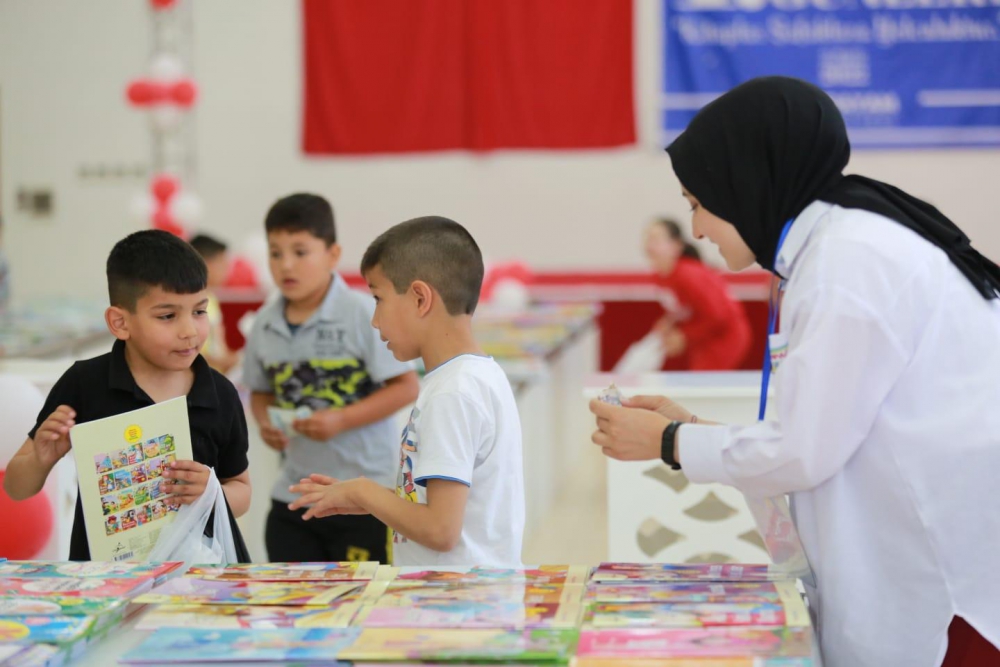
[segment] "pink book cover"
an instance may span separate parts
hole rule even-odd
[[[49,595],[75,597],[132,597],[150,589],[154,582],[152,578],[111,578],[105,579],[93,577],[79,578],[72,577],[28,578],[7,577],[0,579],[0,596],[45,596]]]
[[[788,657],[811,657],[811,630],[807,628],[749,628],[713,627],[697,629],[631,629],[588,630],[581,633],[577,653],[579,657],[607,657],[623,659],[668,658]]]
[[[635,581],[640,582],[673,581],[770,581],[785,580],[790,577],[785,573],[771,568],[767,565],[710,563],[702,564],[650,564],[628,563],[602,563],[594,573],[593,582]]]
[[[589,601],[601,603],[620,602],[720,602],[747,603],[776,602],[781,598],[774,582],[661,582],[646,584],[611,583],[594,585],[588,590],[587,597]]]

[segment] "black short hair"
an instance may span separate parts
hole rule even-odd
[[[686,237],[679,222],[672,218],[668,217],[660,217],[655,220],[655,223],[663,227],[672,240],[679,242],[683,245],[682,256],[702,262],[700,251]]]
[[[179,294],[192,294],[207,288],[207,270],[205,262],[189,243],[170,233],[159,230],[143,230],[131,234],[115,244],[108,258],[106,268],[110,304],[134,312],[138,301],[152,288],[159,287],[167,291]]]
[[[336,234],[333,209],[328,201],[321,196],[307,193],[298,193],[284,197],[273,204],[265,217],[265,229],[267,233],[277,231],[296,232],[305,231],[325,242],[328,247],[336,242]]]
[[[457,222],[440,216],[427,216],[409,220],[394,226],[375,239],[365,252],[361,265],[361,274],[366,274],[378,265],[391,282],[397,293],[403,294],[415,280],[425,281],[440,294],[449,314],[454,315],[472,315],[478,303],[484,274],[482,255],[472,235]]]
[[[191,246],[199,253],[204,260],[208,261],[226,252],[228,248],[226,244],[217,238],[204,234],[197,234],[188,241]]]

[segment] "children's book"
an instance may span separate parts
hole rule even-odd
[[[183,577],[173,579],[138,597],[135,602],[149,604],[214,604],[231,605],[322,606],[361,590],[361,584],[355,583],[334,584],[311,582],[288,582],[282,583],[266,582],[224,581]]]
[[[581,633],[577,654],[581,658],[602,657],[620,660],[679,658],[718,658],[779,657],[807,658],[812,656],[811,628],[763,628],[711,627],[696,629],[670,629],[586,630]]]
[[[793,611],[786,609],[782,603],[685,603],[640,602],[636,603],[598,603],[588,611],[585,626],[595,628],[699,628],[719,626],[808,626],[809,620],[804,605],[800,603],[801,611],[797,608]]]
[[[357,628],[329,629],[286,629],[163,629],[155,631],[143,643],[120,659],[122,663],[135,664],[264,662],[303,661],[322,664],[336,663],[338,654],[354,641],[358,633]]]
[[[162,628],[239,629],[312,628],[342,628],[350,626],[360,606],[357,601],[349,602],[335,602],[328,607],[244,605],[165,605],[152,608],[141,617],[136,626],[137,630],[154,630]]]
[[[362,612],[356,624],[367,627],[408,628],[506,628],[513,629],[536,628],[574,628],[578,627],[583,608],[579,599],[567,604],[526,604],[522,602],[481,602],[428,597],[415,606],[382,605],[378,603]]]
[[[566,604],[581,600],[586,589],[580,585],[567,586],[543,583],[535,584],[526,582],[518,583],[472,584],[465,583],[451,584],[399,581],[385,582],[373,581],[366,588],[362,598],[365,603],[377,601],[382,606],[415,606],[427,600],[457,600],[475,602],[516,602],[524,604]]]
[[[813,659],[804,657],[792,658],[729,657],[725,658],[673,658],[631,659],[624,663],[618,658],[589,657],[591,658],[576,658],[573,662],[573,667],[814,667]],[[383,664],[379,667],[389,667]]]
[[[371,628],[363,630],[355,642],[339,654],[340,659],[357,662],[416,660],[420,661],[521,662],[539,661],[564,662],[571,657],[578,638],[577,630],[547,629],[525,630],[483,629],[405,629]]]
[[[427,583],[517,583],[521,582],[575,585],[585,585],[588,581],[591,569],[586,566],[543,565],[534,567],[521,569],[485,568],[476,566],[464,567],[449,567],[431,570],[418,567],[380,567],[376,580],[406,581],[415,581]]]
[[[186,397],[180,397],[134,411],[77,425],[69,430],[77,470],[87,536],[92,561],[142,561],[150,553],[163,527],[173,520],[175,513],[167,501],[162,475],[165,468],[175,460],[193,460]]]
[[[592,581],[596,583],[613,582],[707,581],[733,582],[748,581],[774,581],[790,579],[786,572],[768,565],[708,563],[702,564],[651,564],[629,563],[605,563],[600,565],[593,575]]]
[[[667,582],[644,584],[597,584],[589,588],[587,594],[588,601],[600,602],[737,602],[742,603],[777,602],[783,595],[798,594],[794,581],[778,581],[776,582]]]
[[[209,579],[236,581],[366,581],[374,578],[379,568],[379,564],[375,562],[342,562],[338,563],[283,563],[239,564],[224,566],[194,566],[189,569],[185,576]]]
[[[114,578],[151,577],[158,582],[164,580],[181,566],[181,562],[152,563],[83,561],[79,562],[28,561],[8,561],[0,563],[0,577],[9,577],[30,578],[37,577]]]
[[[33,597],[18,595],[8,595],[0,597],[0,617],[15,616],[94,616],[107,613],[117,609],[125,604],[122,599],[109,597],[101,598],[93,598],[62,596],[37,596]]]
[[[87,578],[60,577],[44,578],[28,578],[6,577],[0,579],[0,597],[11,596],[23,596],[32,597],[49,596],[95,598],[129,598],[151,589],[154,581],[149,578],[113,578],[105,579],[93,577]]]
[[[11,616],[0,618],[0,643],[9,642],[49,643],[60,644],[73,642],[85,637],[93,622],[94,618],[82,616]]]

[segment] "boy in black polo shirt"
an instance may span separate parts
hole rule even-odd
[[[70,450],[69,429],[75,424],[108,417],[186,395],[195,461],[176,461],[162,476],[172,482],[165,489],[175,504],[190,504],[204,492],[211,467],[215,469],[229,506],[239,560],[249,562],[249,556],[234,518],[246,512],[250,503],[247,426],[237,391],[224,376],[211,369],[199,353],[208,331],[205,263],[189,244],[165,231],[150,230],[133,233],[115,245],[108,258],[107,273],[110,304],[105,320],[116,341],[110,353],[74,364],[55,384],[26,442],[10,462],[4,479],[5,491],[17,501],[40,492],[51,469]],[[90,560],[90,552],[85,529],[82,504],[78,497],[70,547],[69,560]]]

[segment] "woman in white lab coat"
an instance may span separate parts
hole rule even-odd
[[[692,212],[694,234],[716,243],[731,270],[741,270],[756,262],[774,273],[785,288],[778,331],[771,338],[778,420],[745,427],[712,425],[664,397],[637,397],[620,408],[593,401],[598,427],[593,439],[609,457],[626,460],[662,459],[682,468],[690,481],[729,483],[751,498],[792,494],[797,526],[817,584],[810,591],[826,667],[937,667],[949,649],[949,628],[963,631],[980,652],[977,667],[1000,663],[1000,542],[1000,269],[973,249],[962,231],[935,208],[891,186],[862,177],[841,175],[851,153],[843,120],[832,100],[817,87],[795,79],[768,77],[744,83],[705,107],[667,150]],[[965,648],[952,639],[949,665]]]

